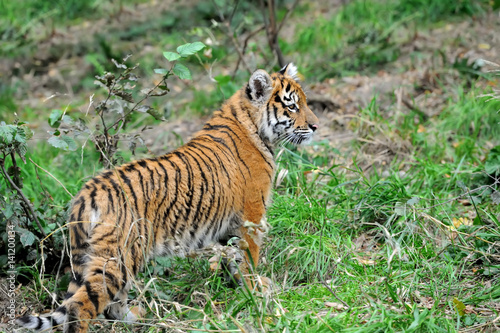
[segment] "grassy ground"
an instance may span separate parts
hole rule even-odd
[[[346,4],[302,2],[291,16],[280,40],[285,56],[296,61],[305,77],[310,101],[322,122],[316,143],[299,149],[285,147],[279,155],[280,168],[273,203],[267,214],[272,227],[265,242],[259,274],[273,279],[271,292],[252,295],[229,286],[220,275],[209,270],[208,254],[186,259],[156,259],[138,279],[130,297],[149,311],[143,322],[134,327],[99,320],[91,330],[154,332],[259,332],[496,332],[500,325],[500,213],[498,189],[500,158],[499,102],[483,96],[499,85],[496,73],[487,74],[478,57],[499,62],[497,1],[395,1],[352,1]],[[28,157],[48,171],[74,195],[88,177],[98,172],[97,155],[91,148],[63,153],[45,145],[45,139],[35,134],[37,144],[32,145]],[[190,120],[174,115],[168,121],[182,130],[185,123],[201,123],[198,117],[217,105],[222,98],[244,82],[248,74],[238,71],[233,86],[216,87],[194,61],[190,66],[198,79],[195,84],[172,83],[174,109],[182,109]],[[198,39],[206,38],[208,29],[174,28],[152,14],[150,22],[134,21],[127,33],[110,32],[114,53],[128,51],[132,43],[174,45],[190,30]],[[50,223],[62,221],[69,196],[53,178],[29,162],[23,169],[26,195],[39,206],[40,215]],[[52,305],[47,291],[63,291],[68,276],[56,280],[52,271],[40,278],[40,263],[19,267],[23,284],[19,289],[19,312],[39,311]],[[14,73],[0,91],[5,104],[30,120],[34,129],[42,127],[43,112],[62,100],[52,100],[37,107],[38,95],[51,89],[24,82]],[[64,66],[52,78],[73,73],[80,81],[67,80],[76,89],[66,102],[72,115],[87,110],[90,74]],[[214,43],[211,48],[220,65],[214,64],[215,75],[231,75],[237,58],[230,45]],[[91,41],[79,46],[90,51],[86,57],[58,59],[56,63],[66,60],[98,72],[107,60]],[[146,69],[158,67],[158,49],[149,52],[141,46],[137,48]],[[173,130],[169,125],[138,118],[130,130],[153,124],[161,132]],[[187,7],[202,18],[216,11],[198,3]],[[255,44],[249,46],[258,64],[264,64],[267,53]],[[153,152],[163,151],[168,144],[156,142],[147,148]],[[64,86],[42,73],[39,78],[58,87]],[[213,28],[214,41],[222,42],[225,34]],[[20,101],[19,91],[25,91],[28,100]],[[212,65],[214,58],[202,57],[201,61]],[[173,22],[187,15],[179,10]],[[79,25],[78,15],[69,23]],[[23,24],[39,21],[29,17]],[[57,27],[69,24],[55,20]],[[151,154],[143,148],[139,156]],[[160,37],[162,29],[172,32]],[[99,12],[89,19],[99,20]],[[30,34],[25,47],[30,50]],[[250,24],[258,17],[249,15]]]

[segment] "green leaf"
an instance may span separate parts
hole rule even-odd
[[[491,175],[499,175],[500,173],[500,146],[495,146],[497,147],[492,148],[488,154],[488,155],[485,162],[485,172]]]
[[[7,144],[11,144],[12,142],[12,140],[16,131],[15,126],[2,124],[0,127],[0,138],[3,143]]]
[[[146,112],[155,118],[157,120],[165,121],[166,120],[161,113],[157,110],[153,108],[151,108]]]
[[[413,206],[417,204],[419,204],[417,203],[421,200],[420,199],[419,197],[413,197],[407,201],[407,205],[409,205]]]
[[[24,247],[31,246],[34,242],[36,240],[36,236],[30,231],[25,229],[19,229],[20,234],[20,239],[21,243]]]
[[[151,110],[151,107],[146,105],[142,105],[138,107],[135,110],[139,112],[145,113],[149,111],[150,108]]]
[[[167,69],[161,68],[156,68],[158,69],[154,69],[154,73],[158,74],[165,75],[169,72]]]
[[[195,42],[193,43],[189,43],[182,45],[177,48],[177,52],[183,57],[188,57],[186,56],[192,55],[201,50],[206,46],[201,42]]]
[[[188,68],[185,66],[179,63],[176,63],[173,69],[173,73],[181,79],[185,79],[190,80],[192,79],[191,74]]]
[[[24,156],[26,155],[27,151],[27,144],[19,144],[16,149],[16,150],[18,154],[24,162]]]
[[[20,127],[17,127],[16,129],[16,133],[14,137],[14,140],[15,142],[23,144],[26,143],[27,139],[26,137],[26,133],[24,129]]]
[[[167,51],[168,52],[163,52],[163,56],[169,61],[173,61],[178,60],[181,56],[180,54],[175,52],[171,52]]]
[[[70,126],[75,124],[75,122],[73,118],[67,115],[64,115],[62,118],[62,122],[65,124],[70,125]]]
[[[77,149],[77,145],[75,141],[71,137],[64,135],[60,135],[62,136],[52,136],[52,137],[48,139],[48,142],[55,147],[58,148],[65,150],[75,151]]]
[[[215,76],[214,78],[217,82],[219,85],[223,85],[227,84],[232,81],[232,77],[229,75],[217,75],[219,76]]]
[[[57,128],[60,126],[62,117],[63,115],[63,111],[61,110],[56,109],[51,112],[51,113],[48,120],[49,125],[53,128]]]
[[[386,278],[385,281],[384,280],[388,292],[390,296],[395,303],[398,303],[399,301],[399,300],[396,293],[392,287],[387,280]]]

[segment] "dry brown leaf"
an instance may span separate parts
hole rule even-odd
[[[370,258],[356,257],[355,259],[360,263],[364,265],[373,265],[375,264],[375,260],[374,260]]]
[[[324,302],[324,305],[328,307],[333,308],[337,310],[343,310],[347,308],[343,305],[344,304],[333,302]]]

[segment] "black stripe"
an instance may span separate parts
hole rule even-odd
[[[80,234],[84,232],[81,229],[81,223],[75,223],[71,226],[73,229],[71,234],[70,234],[72,242],[76,243],[70,248],[74,249],[78,249],[82,248],[84,243],[86,239],[87,238],[83,236]]]
[[[227,130],[231,132],[234,136],[238,138],[241,142],[242,140],[229,126],[225,125],[212,125],[208,123],[204,126],[204,130],[212,130],[224,133],[228,136],[232,143],[236,152],[238,158],[246,168],[249,174],[251,174],[251,172],[245,161],[241,158],[238,147],[237,146],[231,134],[230,134],[226,131],[225,130]],[[244,174],[242,174],[245,180],[246,180]],[[220,130],[222,129],[226,129],[224,130]]]
[[[134,199],[134,204],[136,212],[139,213],[137,197],[130,180],[127,175],[122,171],[124,170],[119,170],[120,176],[125,184],[127,184]]]
[[[92,191],[90,192],[91,208],[95,211],[99,210],[98,209],[95,198],[97,194],[97,189],[95,185],[92,185]]]
[[[229,131],[237,138],[240,140],[241,143],[242,139],[234,132],[232,128],[226,125],[218,125],[220,124],[213,125],[209,123],[206,123],[203,128],[204,130],[211,131],[218,131],[223,132],[227,134],[227,132],[223,131],[219,131],[222,129]]]
[[[152,170],[148,167],[145,168],[148,170],[150,176],[151,186],[151,193],[147,193],[149,194],[148,198],[155,197],[156,197],[155,192],[155,183],[154,174],[153,170]]]
[[[142,193],[143,193],[142,197],[145,198],[146,198],[146,192],[144,184],[144,178],[141,173],[139,169],[135,169],[137,172],[139,178],[139,182],[141,186]],[[143,205],[145,206],[145,209],[143,217],[146,217],[147,205]],[[145,202],[147,201],[145,200],[144,200]]]
[[[104,272],[101,268],[98,268],[94,269],[94,274],[99,275],[103,275],[108,279],[110,284],[118,290],[120,289],[120,286],[116,277],[109,272]],[[113,294],[113,297],[110,298],[110,300],[113,300],[114,296]]]
[[[108,171],[107,171],[101,174],[102,179],[103,178],[106,179],[110,178],[113,174],[114,173],[110,170]]]
[[[71,283],[72,282],[76,284],[76,285],[81,286],[83,283],[83,275],[78,272],[73,272],[72,277]]]
[[[114,206],[114,201],[113,196],[110,190],[105,184],[102,184],[101,187],[102,191],[107,192],[108,194],[108,205],[107,214],[109,214],[111,210],[112,211],[114,212],[115,211]]]
[[[121,265],[120,269],[121,269],[123,284],[121,285],[126,285],[127,281],[128,280],[126,267],[125,262],[123,259],[123,256],[120,252]]]
[[[233,152],[227,144],[225,140],[221,138],[208,134],[203,134],[198,137],[198,138],[202,139],[208,136],[211,140],[224,146],[227,150],[221,149],[218,150],[223,153],[227,158],[230,166],[234,160],[234,162],[235,162],[236,157]],[[239,155],[239,153],[236,149],[237,156],[247,169],[250,174],[250,171],[248,167],[244,162]],[[244,176],[240,166],[238,163],[234,163],[237,166],[238,170],[242,176]],[[228,157],[228,153],[232,155],[232,159]],[[231,139],[235,147],[234,140]]]
[[[245,89],[245,92],[249,100],[252,101],[251,90],[250,86],[248,83]]]
[[[33,318],[37,318],[38,322],[37,327],[34,329],[39,330],[42,328],[43,324],[43,319],[39,317],[35,317]],[[43,318],[46,319],[48,318]],[[49,322],[50,324],[50,321]]]
[[[134,258],[132,270],[135,276],[138,272],[139,267],[140,269],[140,261],[142,261],[140,255],[140,248],[138,251],[137,247],[139,246],[141,246],[136,243],[131,247],[131,250],[132,258]]]
[[[281,104],[283,109],[285,110],[287,107],[281,99],[279,95],[276,95],[275,97],[275,101],[276,103],[280,103]]]
[[[164,174],[164,184],[163,197],[160,201],[160,204],[158,205],[156,213],[158,213],[163,205],[168,195],[168,180],[169,180],[167,171],[163,165],[158,161],[157,161],[160,168],[163,170]],[[167,221],[164,219],[160,219],[160,220],[163,226]],[[158,171],[155,169],[158,175],[160,181],[162,178]],[[154,221],[158,221],[157,215],[155,215]],[[164,214],[168,214],[168,212],[164,212]],[[161,223],[157,223],[158,227]]]
[[[187,223],[191,222],[193,222],[189,217],[191,213],[196,189],[194,187],[192,181],[194,177],[194,173],[192,167],[190,162],[189,164],[188,153],[187,151],[182,153],[176,152],[175,153],[181,160],[186,166],[186,170],[188,171],[188,186],[189,190],[188,195],[188,201],[186,205],[187,208],[186,211],[185,219]],[[197,229],[197,224],[194,225],[191,223],[191,227],[195,230]],[[193,233],[193,230],[190,231]]]
[[[86,281],[84,285],[85,285],[86,291],[90,301],[91,301],[96,311],[96,314],[99,310],[99,304],[98,293],[93,291],[91,285],[89,281]]]
[[[120,222],[122,221],[122,215],[123,215],[122,211],[125,210],[125,215],[126,213],[126,209],[120,209],[120,202],[121,200],[124,196],[122,188],[112,179],[110,177],[109,182],[111,183],[112,187],[115,192],[117,199],[117,205],[116,209],[118,212],[117,220]],[[124,200],[122,200],[122,202],[127,202]]]
[[[197,165],[200,171],[201,176],[203,181],[203,185],[201,190],[199,203],[198,203],[195,216],[193,217],[193,221],[197,221],[202,213],[201,206],[203,199],[205,195],[210,195],[210,199],[208,205],[209,210],[207,215],[205,217],[205,223],[207,223],[210,216],[210,209],[212,208],[214,199],[214,193],[211,194],[208,190],[208,183],[207,178],[198,160],[202,162],[208,170],[209,173],[212,173],[212,169],[208,163],[191,147],[186,147],[187,150],[193,154],[197,156],[192,158]],[[211,184],[212,182],[212,188],[214,192],[215,190],[214,175],[212,175]]]
[[[204,155],[208,157],[205,152],[211,152],[219,163],[219,165],[226,175],[228,182],[229,180],[229,185],[231,185],[231,178],[223,162],[213,149],[214,148],[210,148],[203,144],[193,140],[186,145],[197,149]],[[200,147],[202,148],[198,148],[198,146]]]
[[[177,203],[179,197],[180,196],[176,195],[164,212],[163,221],[167,221],[170,222],[168,228],[169,226],[170,236],[174,237],[175,233],[175,229],[178,221],[174,216],[174,219],[169,221],[168,219],[168,215],[173,206]],[[176,164],[169,160],[169,158],[165,156],[163,159],[171,165],[174,170],[175,168],[175,180],[174,178],[175,189],[174,193],[178,193],[179,187],[179,183],[181,179],[181,175],[179,167]]]
[[[80,254],[76,255],[74,254],[72,258],[73,263],[78,266],[84,265],[86,262],[85,255],[87,254]],[[87,245],[89,244],[87,243],[86,243]]]
[[[102,235],[95,239],[92,239],[90,243],[95,244],[99,243],[104,240],[104,239],[115,235],[115,230],[117,229],[111,229],[110,231]],[[117,242],[116,237],[115,239],[111,238],[112,239],[107,239],[106,241],[111,243],[114,244]]]
[[[55,312],[58,312],[64,315],[66,315],[67,311],[67,310],[66,306],[61,306],[57,308]]]
[[[78,199],[75,202],[74,206],[80,205],[78,212],[78,217],[76,221],[80,222],[81,220],[82,222],[82,216],[85,209],[84,200],[84,198],[80,195]],[[80,228],[83,226],[79,226]]]
[[[270,127],[272,126],[271,124],[270,109],[271,101],[268,101],[266,108],[266,112],[265,112],[267,120],[267,124],[269,128]]]

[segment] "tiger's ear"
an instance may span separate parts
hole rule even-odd
[[[261,69],[257,69],[251,76],[246,89],[246,93],[249,99],[255,104],[262,104],[266,103],[269,99],[272,92],[273,85],[272,80],[269,74],[265,71]]]
[[[298,70],[297,67],[292,63],[290,63],[286,65],[278,72],[286,76],[288,76],[297,81],[299,80],[298,74]]]

